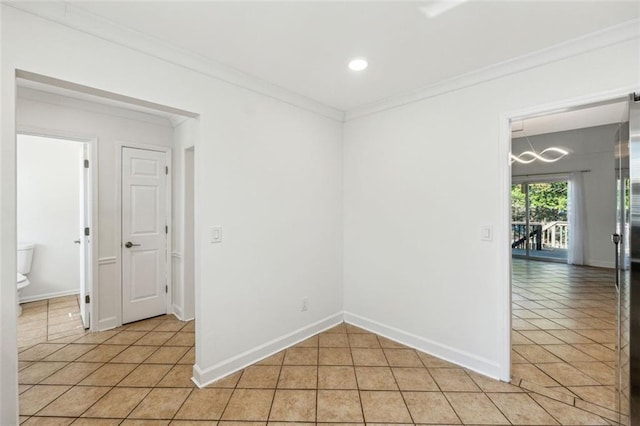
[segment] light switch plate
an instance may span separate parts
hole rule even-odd
[[[493,230],[491,226],[482,226],[480,232],[480,236],[482,241],[491,241],[493,237]]]
[[[210,242],[213,243],[221,243],[222,241],[222,227],[220,226],[214,226],[210,228]]]

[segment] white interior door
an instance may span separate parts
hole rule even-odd
[[[75,242],[79,242],[80,262],[80,310],[81,316],[85,329],[90,327],[89,309],[90,297],[87,287],[88,281],[91,276],[91,258],[90,232],[91,212],[90,208],[91,202],[91,195],[90,191],[91,185],[89,169],[88,145],[83,143],[80,174],[80,227],[79,232],[80,238]]]
[[[166,154],[162,152],[122,147],[122,271],[123,323],[126,323],[166,313],[167,293],[166,267],[167,257],[167,183]]]

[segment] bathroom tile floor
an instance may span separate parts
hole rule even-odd
[[[18,318],[18,326],[17,330],[18,340],[18,347],[23,348],[39,343],[64,337],[84,335],[85,331],[80,317],[79,296],[75,295],[67,296],[32,302],[22,303],[22,313]]]
[[[557,263],[513,259],[512,312],[512,374],[514,383],[531,384],[594,404],[610,414],[616,411],[615,386],[616,356],[616,323],[617,299],[614,284],[614,271],[609,269],[575,266]]]
[[[196,388],[191,379],[194,356],[195,322],[181,322],[170,315],[134,323],[109,331],[64,338],[35,345],[20,352],[20,418],[24,425],[42,424],[51,425],[256,425],[344,423],[355,424],[502,424],[551,425],[563,424],[604,425],[614,424],[608,413],[595,413],[592,405],[579,406],[578,400],[563,394],[561,398],[550,397],[521,387],[493,380],[348,324],[343,323],[201,389]]]

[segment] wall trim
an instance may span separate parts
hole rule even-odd
[[[472,71],[468,73],[439,81],[433,84],[360,107],[345,112],[345,122],[420,101],[496,79],[582,54],[612,45],[640,38],[640,19],[634,19],[629,21],[548,47],[528,54]]]
[[[184,321],[183,316],[182,308],[178,305],[174,303],[173,305],[172,303],[172,309],[170,313],[171,313],[179,319],[179,320]]]
[[[500,371],[501,366],[497,363],[488,359],[472,354],[468,352],[445,345],[376,321],[348,312],[344,312],[344,321],[348,323],[380,335],[394,341],[453,363],[498,380],[501,380]]]
[[[114,264],[117,262],[117,258],[114,256],[110,257],[106,257],[100,258],[98,260],[98,265],[103,266],[103,265]]]
[[[204,368],[200,367],[198,364],[194,365],[192,380],[200,389],[215,381],[225,377],[248,366],[296,344],[312,336],[335,326],[343,322],[343,313],[339,312],[258,346],[212,366]]]
[[[159,39],[93,14],[73,4],[57,0],[53,0],[42,4],[26,2],[11,2],[2,4],[13,8],[91,35],[172,64],[259,94],[339,122],[344,122],[344,112],[314,100],[256,77],[251,76],[220,63],[191,52],[185,49],[179,48]]]
[[[614,269],[615,267],[615,263],[611,261],[605,261],[591,260],[587,262],[586,266],[596,267],[601,268]]]
[[[163,41],[93,14],[76,5],[58,1],[49,1],[46,5],[30,2],[11,2],[4,5],[106,40],[181,67],[320,115],[341,122],[348,121],[423,100],[502,77],[521,72],[546,64],[640,37],[640,19],[635,19],[578,37],[540,50],[437,82],[431,85],[403,93],[344,112],[289,90],[241,72],[216,61],[208,59],[184,49],[173,46]]]
[[[20,297],[19,303],[24,303],[36,301],[49,299],[53,298],[79,294],[79,290],[75,289],[73,290],[68,290],[56,292],[42,294],[30,296]]]
[[[118,327],[122,325],[116,316],[98,320],[98,329],[94,331],[104,331]]]

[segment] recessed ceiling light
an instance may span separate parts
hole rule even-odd
[[[368,67],[368,63],[366,59],[362,58],[355,58],[350,61],[348,65],[349,69],[350,69],[354,71],[362,71]]]

